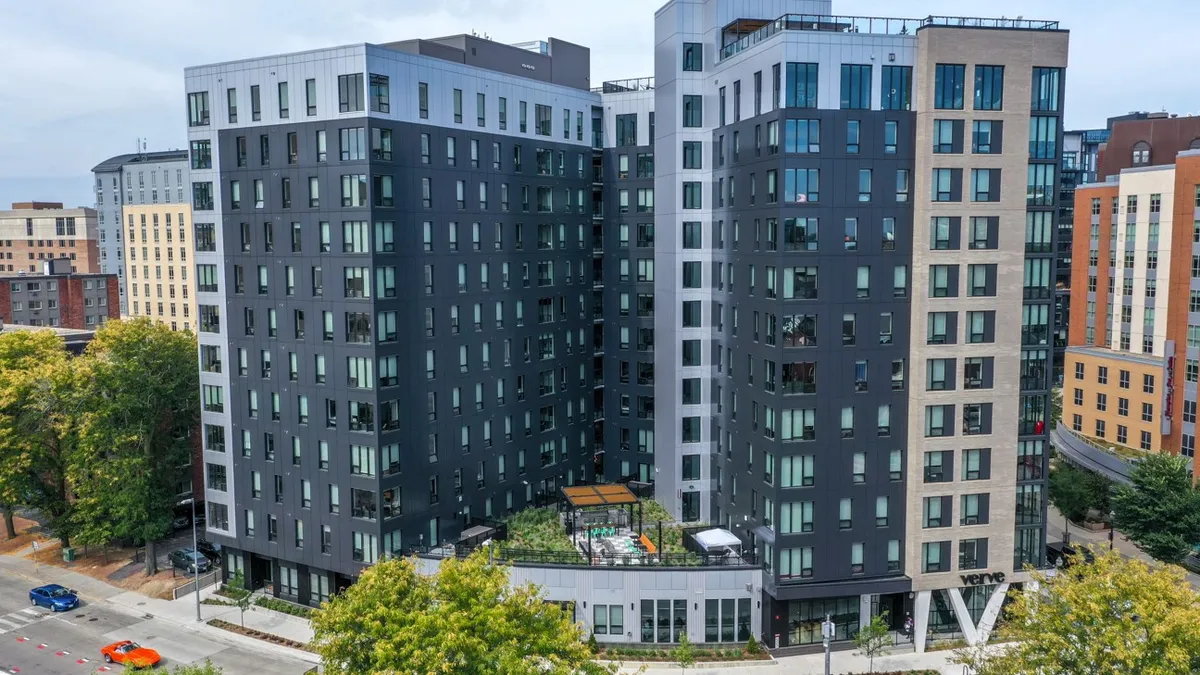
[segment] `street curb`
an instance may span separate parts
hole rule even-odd
[[[99,598],[87,593],[76,593],[90,603],[101,603],[131,617],[151,618],[168,622],[190,631],[210,637],[215,641],[252,649],[263,649],[302,660],[308,663],[320,664],[320,655],[260,640],[210,626],[206,623],[184,622],[171,617],[152,613],[112,601],[107,598]],[[0,572],[6,572],[35,584],[43,582],[11,567],[0,566]],[[115,596],[128,591],[122,591]]]
[[[778,661],[773,657],[767,659],[735,661],[698,661],[687,669],[698,672],[713,669],[767,667],[779,665]],[[597,659],[597,663],[615,665],[620,668],[629,668],[651,670],[678,670],[680,667],[678,663],[669,661],[638,661],[604,660]]]

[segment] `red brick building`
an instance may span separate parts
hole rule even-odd
[[[8,324],[94,330],[109,320],[119,318],[119,284],[117,274],[76,274],[70,272],[71,260],[61,258],[42,262],[43,274],[28,274],[0,279],[0,321]]]

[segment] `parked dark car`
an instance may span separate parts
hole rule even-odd
[[[1077,549],[1068,544],[1058,543],[1051,543],[1047,545],[1047,562],[1053,566],[1060,566],[1065,568],[1080,562],[1089,563],[1094,562],[1094,555],[1091,550],[1087,548]]]
[[[172,552],[169,557],[172,567],[185,570],[190,573],[207,573],[211,568],[212,564],[207,557],[190,548],[184,548]]]
[[[221,545],[210,542],[204,539],[197,540],[197,550],[213,563],[219,565],[221,558]]]

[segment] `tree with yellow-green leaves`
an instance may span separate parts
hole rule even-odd
[[[1097,552],[1095,563],[1081,563],[1056,571],[1055,575],[1033,572],[1039,591],[1013,592],[1003,627],[991,641],[1012,641],[993,650],[970,650],[959,656],[957,662],[968,666],[977,675],[1181,675],[1200,672],[1200,600],[1180,567],[1152,565],[1123,558],[1118,552]]]
[[[533,585],[511,586],[507,567],[490,563],[482,551],[461,560],[445,560],[435,575],[422,576],[415,559],[387,559],[365,570],[355,584],[313,613],[314,646],[322,658],[326,672],[342,675],[365,675],[381,673],[480,675],[593,675],[617,672],[615,667],[597,664],[582,637],[581,630],[559,606],[545,602]]]
[[[68,546],[74,528],[68,471],[79,446],[82,399],[78,395],[80,375],[70,362],[63,341],[51,330],[21,330],[0,335],[0,503],[3,507],[7,536],[15,536],[12,520],[12,506],[30,506],[41,513],[49,530]]]

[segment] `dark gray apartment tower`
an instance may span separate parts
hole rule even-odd
[[[547,45],[536,51],[500,46],[493,70],[457,63],[453,48],[417,42],[384,47],[367,45],[188,69],[187,83],[192,151],[212,159],[192,174],[197,244],[209,532],[226,545],[229,572],[243,568],[252,584],[272,583],[279,596],[315,605],[382,556],[454,543],[475,519],[501,518],[592,476],[594,357],[591,110],[598,97],[585,90],[533,81],[518,64],[558,65],[555,81],[587,79],[587,50],[555,41],[571,58],[560,66]],[[464,49],[476,52],[475,38],[464,37]]]

